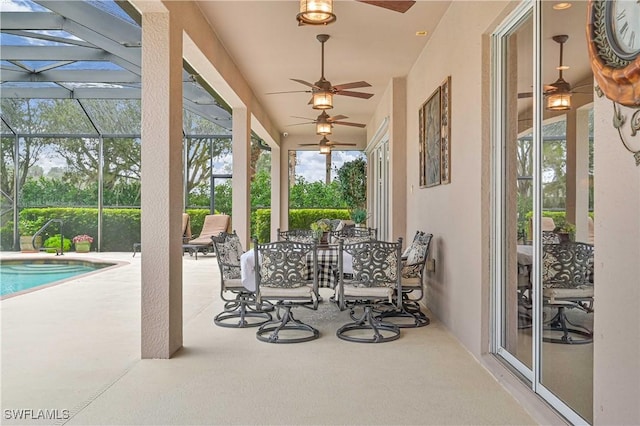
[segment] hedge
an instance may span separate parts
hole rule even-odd
[[[342,219],[346,220],[350,219],[350,214],[348,209],[289,209],[288,229],[308,229],[313,222],[323,218],[332,219]],[[257,209],[252,215],[252,235],[256,237],[261,243],[270,241],[271,225],[270,221],[271,217],[271,209]]]
[[[20,228],[24,235],[31,235],[36,232],[50,219],[61,219],[63,223],[63,236],[70,239],[77,235],[84,234],[92,236],[95,240],[91,248],[97,250],[97,243],[98,209],[94,208],[27,208],[20,211],[19,218]],[[134,243],[140,242],[140,209],[106,208],[103,211],[103,230],[101,251],[131,251]],[[310,227],[311,223],[323,218],[334,219],[349,219],[349,209],[291,209],[289,213],[289,224],[288,229],[306,229]],[[257,209],[251,216],[251,235],[257,237],[260,242],[270,242],[271,209]],[[210,213],[208,209],[187,209],[191,222],[191,230],[194,235],[198,234],[202,228],[205,216]],[[0,230],[2,237],[1,243],[3,250],[11,250],[13,246],[13,221],[8,221]],[[43,241],[60,233],[58,225],[54,223],[42,234]]]

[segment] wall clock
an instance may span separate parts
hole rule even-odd
[[[588,10],[587,33],[588,46],[592,69],[598,85],[606,97],[622,105],[633,107],[640,107],[640,0],[590,0]]]

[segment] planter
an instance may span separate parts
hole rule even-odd
[[[78,242],[76,243],[75,244],[75,249],[77,253],[87,253],[89,252],[91,247],[91,243],[89,242]]]
[[[40,247],[42,247],[42,237],[37,235],[35,242],[35,248],[32,243],[33,237],[32,235],[28,236],[20,236],[20,244],[21,252],[29,253],[38,252]]]

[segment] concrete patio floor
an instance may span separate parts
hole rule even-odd
[[[296,315],[320,329],[321,339],[297,345],[272,345],[257,341],[254,329],[227,329],[213,325],[212,317],[222,310],[217,263],[214,256],[183,257],[184,347],[172,360],[140,360],[140,263],[144,253],[133,258],[130,253],[67,253],[65,258],[125,261],[125,265],[1,301],[2,337],[2,424],[10,424],[418,424],[535,424],[535,422],[504,388],[433,318],[430,326],[405,330],[399,341],[376,345],[346,343],[335,336],[336,327],[348,321],[348,314],[328,304],[318,311],[299,309]],[[36,415],[39,410],[49,410],[57,419],[16,419],[19,410],[30,410]],[[4,252],[2,259],[18,258],[26,255]],[[53,255],[35,254],[29,258]]]

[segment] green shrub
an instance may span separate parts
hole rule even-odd
[[[46,239],[42,247],[48,248],[55,249],[60,249],[61,246],[60,241],[60,235],[56,235]],[[70,251],[71,247],[71,240],[63,236],[63,251],[66,252]],[[51,250],[54,251],[56,250]]]
[[[289,209],[289,222],[288,229],[310,229],[311,224],[321,219],[339,219],[348,220],[350,216],[348,209]],[[270,241],[271,231],[271,209],[257,209],[252,215],[252,235],[256,237],[258,241],[262,243]]]

